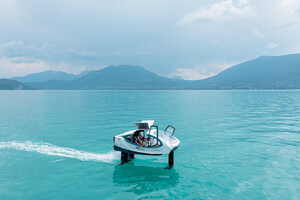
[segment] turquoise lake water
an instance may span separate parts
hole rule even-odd
[[[0,91],[0,200],[13,199],[31,200],[50,199],[204,199],[299,199],[300,195],[300,91]],[[164,169],[168,160],[166,155],[155,157],[137,155],[135,160],[119,166],[120,153],[113,151],[113,136],[135,128],[133,123],[145,119],[155,119],[158,126],[163,129],[169,124],[175,126],[177,138],[181,140],[181,145],[175,153],[175,167],[170,170]]]

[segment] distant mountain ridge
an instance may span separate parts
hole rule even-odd
[[[0,79],[0,90],[28,90],[35,89],[34,87],[26,85],[26,84],[13,80],[7,79]]]
[[[179,80],[162,77],[139,66],[122,65],[118,66],[110,66],[100,70],[95,71],[79,78],[74,80],[64,81],[51,80],[46,82],[27,83],[37,88],[44,89],[81,89],[85,90],[94,89],[94,90],[101,89],[184,89],[183,84],[184,80]]]
[[[40,89],[61,89],[74,90],[78,89],[87,90],[110,89],[300,89],[300,54],[290,54],[292,55],[276,56],[264,56],[233,66],[214,76],[207,79],[192,81],[174,78],[168,78],[160,76],[139,66],[124,65],[116,66],[110,66],[100,70],[92,71],[82,75],[82,76],[70,79],[48,79],[45,81],[39,81],[25,82],[31,86]],[[42,72],[34,75],[43,74]]]
[[[197,81],[196,85],[200,88],[211,89],[300,89],[300,54],[290,54],[292,55],[274,56],[261,56],[256,59],[252,60],[233,66],[214,76],[206,79]]]
[[[38,73],[34,73],[21,77],[14,77],[10,79],[25,83],[32,82],[44,82],[52,80],[65,80],[63,81],[73,80],[81,77],[91,72],[92,71],[85,71],[77,75],[72,74],[60,71],[47,70],[47,71],[40,72]]]

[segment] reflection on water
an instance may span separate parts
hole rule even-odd
[[[179,178],[180,176],[177,171],[173,168],[174,169],[169,170],[159,167],[139,166],[135,166],[133,162],[131,162],[124,165],[116,165],[113,174],[113,181],[115,186],[119,186],[127,188],[123,191],[132,192],[138,195],[149,193],[156,191],[160,191],[164,190],[169,189],[176,186],[179,182]]]

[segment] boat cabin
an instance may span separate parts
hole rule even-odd
[[[136,123],[135,123],[137,127],[137,130],[136,130],[132,133],[125,136],[126,141],[135,145],[139,146],[136,142],[136,138],[138,135],[139,134],[145,139],[143,148],[144,147],[149,148],[154,148],[162,146],[162,144],[160,140],[158,138],[158,127],[153,125],[155,121],[154,120],[144,121]],[[150,134],[152,129],[153,129],[156,128],[156,136]]]

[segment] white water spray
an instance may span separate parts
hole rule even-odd
[[[42,143],[26,141],[27,142],[11,141],[9,142],[0,142],[0,148],[10,148],[18,150],[25,151],[37,152],[39,153],[48,155],[65,157],[77,159],[83,161],[91,161],[98,162],[113,163],[113,160],[117,160],[120,159],[120,155],[118,152],[112,151],[109,152],[104,154],[93,153],[77,150],[70,148],[56,146],[48,143]]]

